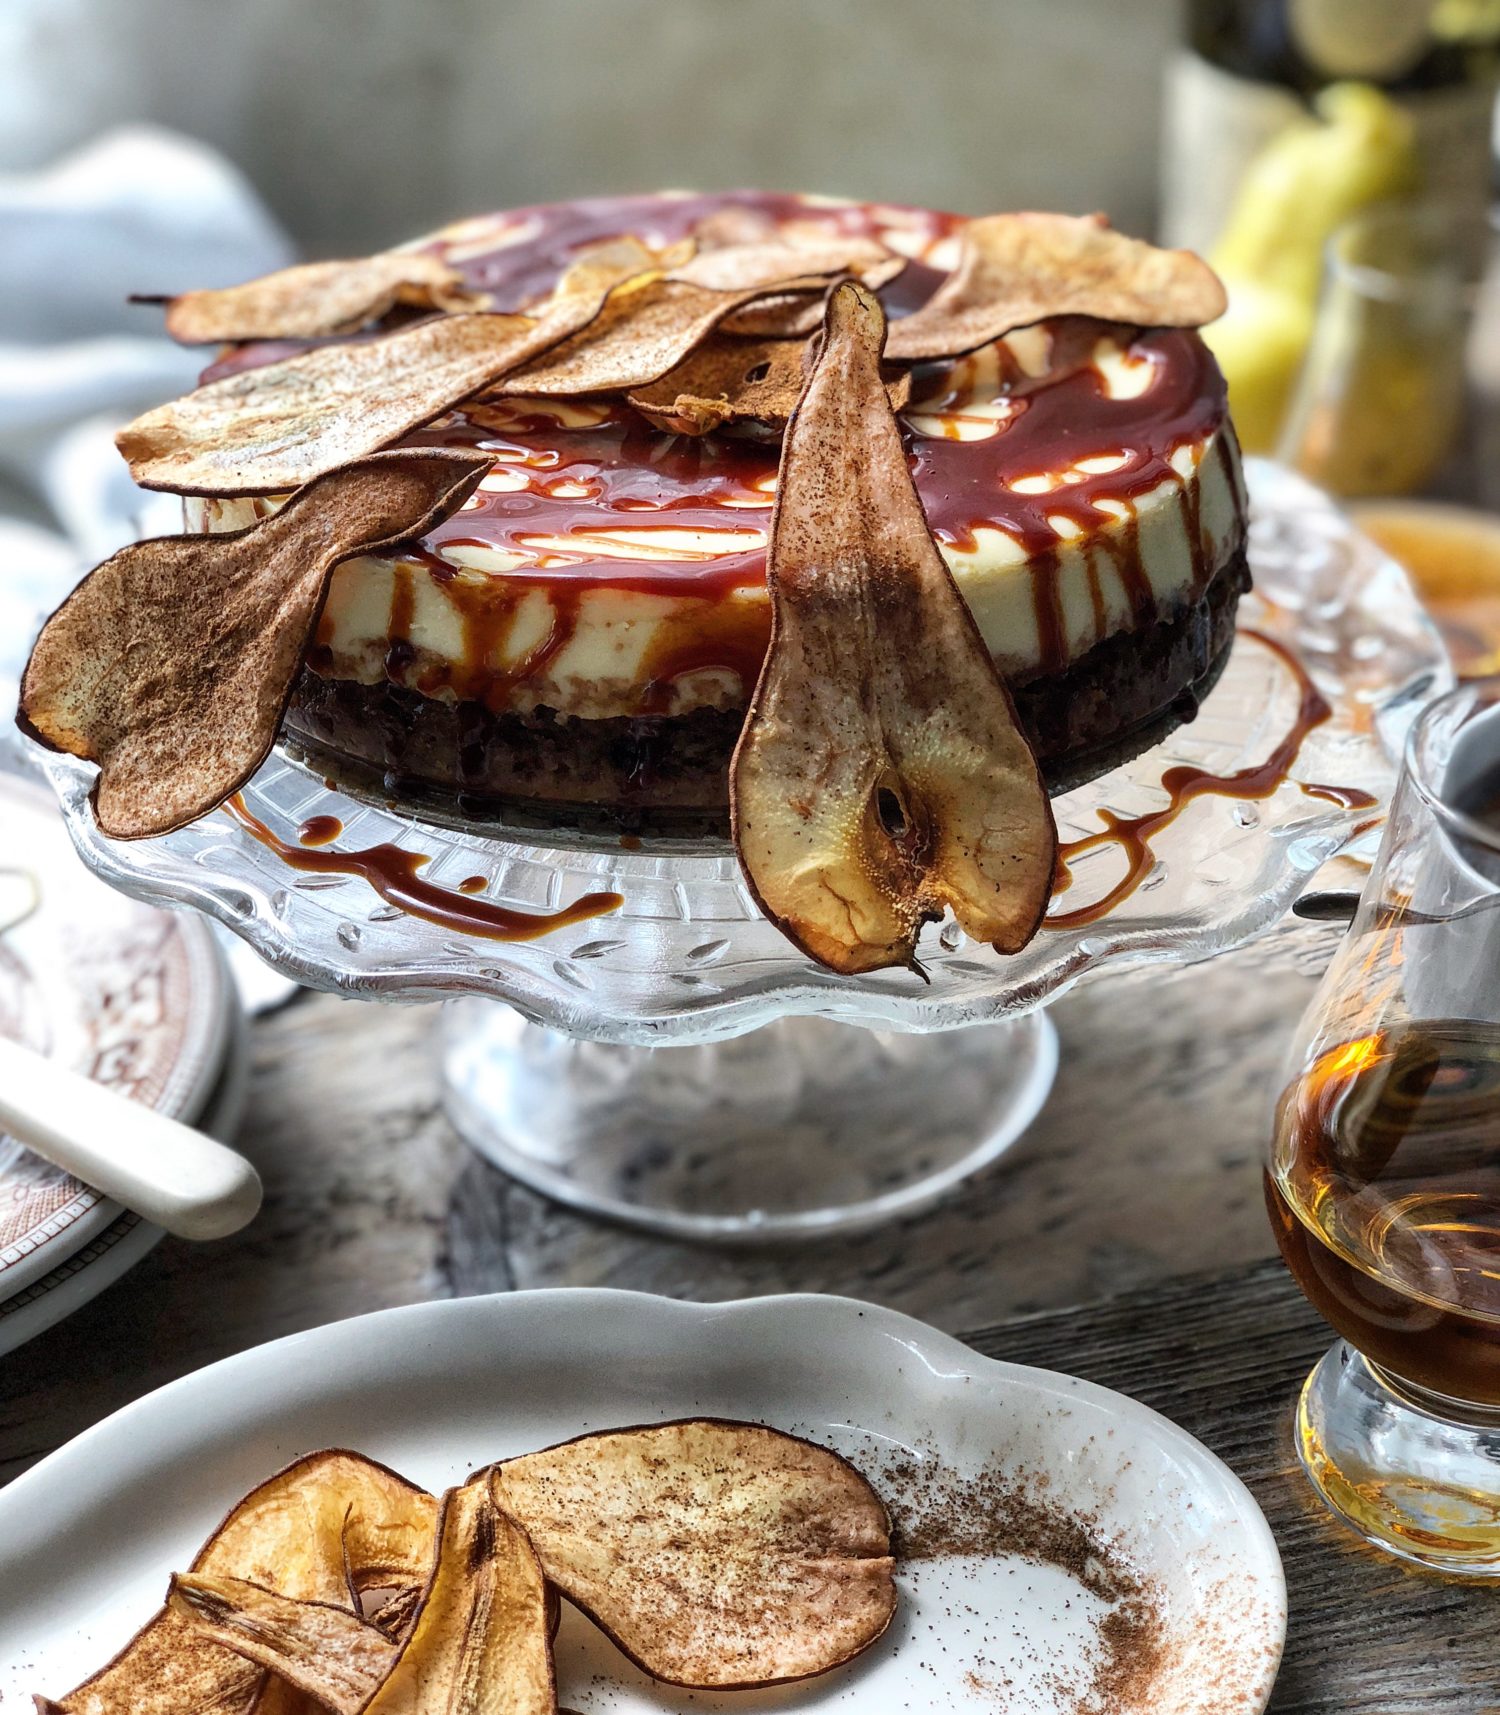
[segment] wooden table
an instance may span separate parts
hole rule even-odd
[[[633,1287],[706,1300],[785,1290],[845,1291],[919,1315],[995,1355],[1074,1372],[1133,1394],[1187,1426],[1246,1478],[1272,1521],[1293,1590],[1289,1652],[1273,1708],[1343,1715],[1469,1715],[1500,1710],[1500,1616],[1493,1591],[1409,1572],[1362,1547],[1315,1506],[1292,1457],[1288,1419],[1297,1386],[1330,1337],[1276,1262],[1259,1190],[1259,1151],[1287,1040],[1330,945],[1328,932],[1300,931],[1271,959],[1252,950],[1182,973],[1088,987],[1057,1004],[1063,1074],[1042,1119],[1005,1161],[932,1214],[854,1240],[724,1251],[646,1238],[552,1208],[471,1156],[439,1111],[429,1009],[383,1008],[312,995],[255,1023],[252,1098],[240,1141],[266,1178],[267,1207],[246,1234],[198,1248],[168,1240],[120,1284],[34,1344],[0,1361],[0,1479],[12,1476],[97,1419],[152,1387],[259,1341],[373,1308],[440,1296],[566,1283]]]

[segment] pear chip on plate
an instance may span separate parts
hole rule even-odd
[[[885,1633],[897,1601],[887,1510],[863,1476],[831,1450],[762,1425],[703,1419],[598,1433],[483,1469],[436,1500],[379,1464],[339,1449],[307,1455],[243,1499],[185,1572],[172,1576],[166,1605],[103,1670],[56,1702],[35,1699],[41,1715],[472,1715],[559,1715],[552,1652],[559,1592],[595,1621],[625,1654],[657,1679],[691,1687],[752,1688],[823,1673],[850,1660]]]
[[[429,1573],[438,1502],[387,1468],[356,1453],[334,1449],[306,1455],[249,1493],[212,1534],[192,1563],[192,1572],[205,1578],[240,1577],[293,1601],[346,1605],[352,1614],[360,1590],[423,1583]],[[271,1715],[272,1705],[258,1700],[268,1681],[263,1667],[203,1634],[179,1609],[166,1606],[106,1666],[56,1702],[36,1699],[42,1715],[211,1715]],[[283,1704],[276,1715],[291,1715],[291,1706]]]
[[[824,1447],[759,1426],[706,1419],[597,1434],[500,1464],[491,1473],[492,1490],[500,1506],[524,1522],[549,1579],[655,1679],[697,1688],[762,1686],[824,1673],[864,1650],[884,1632],[895,1610],[895,1592],[886,1508],[859,1471]]]

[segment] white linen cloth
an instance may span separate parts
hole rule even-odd
[[[131,293],[159,294],[236,283],[293,261],[292,246],[244,177],[218,154],[192,140],[150,127],[132,127],[111,132],[39,173],[0,175],[0,768],[24,766],[13,717],[21,672],[40,622],[90,566],[133,538],[181,529],[181,501],[137,490],[113,444],[114,429],[141,410],[193,387],[206,358],[164,337],[160,308],[129,304]],[[225,930],[220,937],[244,1003],[254,1013],[285,1003],[297,990]],[[24,503],[30,516],[6,512]]]
[[[205,354],[177,346],[162,334],[160,309],[128,303],[130,293],[165,293],[238,282],[292,261],[291,245],[241,173],[207,147],[157,128],[117,129],[38,173],[0,175],[0,490],[0,590],[0,750],[10,741],[14,687],[37,623],[88,566],[138,535],[180,529],[180,502],[136,490],[111,441],[116,427],[144,408],[193,387]]]

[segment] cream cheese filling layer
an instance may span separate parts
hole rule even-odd
[[[494,707],[526,711],[542,705],[583,719],[743,706],[770,629],[769,597],[763,583],[681,596],[607,581],[641,560],[711,567],[716,558],[764,549],[775,485],[768,478],[762,504],[738,504],[712,532],[648,525],[528,539],[524,552],[460,541],[435,548],[442,575],[418,557],[357,557],[336,568],[318,632],[318,668],[330,676],[373,685],[391,679],[443,699],[480,694]],[[1243,497],[1233,433],[1224,425],[1205,440],[1181,444],[1171,456],[1174,475],[1132,500],[1097,498],[1088,529],[1062,510],[1049,519],[1058,539],[1041,568],[1021,542],[999,525],[976,524],[964,545],[938,544],[996,662],[1012,681],[1074,661],[1104,639],[1140,623],[1140,590],[1148,585],[1155,617],[1170,618],[1200,594],[1203,566],[1215,571],[1238,549],[1243,533]],[[999,384],[1000,356],[992,349],[965,360],[958,386],[950,374],[941,405],[915,400],[905,419],[916,435],[971,440],[1000,436],[1014,405]],[[189,528],[229,531],[253,523],[279,500],[186,501]],[[1112,395],[1123,396],[1146,385],[1145,367],[1110,339],[1100,339],[1092,360]],[[1016,490],[1041,495],[1106,472],[1117,455],[1102,451],[1070,470],[1038,471],[1015,479]],[[1038,329],[1008,337],[1010,366],[1041,374],[1047,345]],[[484,485],[493,491],[515,490],[531,480],[526,471],[499,461]],[[503,623],[475,624],[475,613],[492,613],[503,605]],[[1047,603],[1038,600],[1037,578],[1048,579]],[[589,407],[572,407],[587,427]],[[1052,635],[1043,637],[1043,606]]]

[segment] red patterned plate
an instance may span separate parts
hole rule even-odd
[[[222,1065],[237,1004],[209,928],[199,918],[160,911],[125,897],[94,878],[76,857],[49,794],[14,775],[0,773],[0,1034],[38,1048],[107,1085],[174,1116],[191,1118],[202,1108]],[[0,1301],[23,1290],[106,1232],[120,1216],[122,1208],[0,1134]]]

